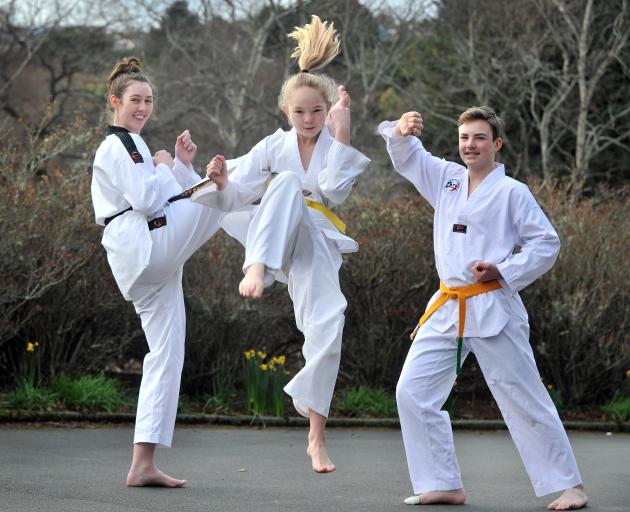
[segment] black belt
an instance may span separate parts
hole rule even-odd
[[[172,203],[189,197],[197,190],[211,183],[211,180],[205,180],[179,194],[168,199],[168,203]],[[166,217],[162,216],[148,221],[149,230],[157,229],[166,225],[167,224]],[[134,209],[131,207],[130,207],[118,213],[104,219],[104,223],[106,227],[114,218]]]

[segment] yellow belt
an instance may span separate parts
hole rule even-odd
[[[305,199],[307,206],[319,211],[324,214],[324,215],[341,233],[345,234],[346,225],[340,218],[335,215],[332,211],[322,204],[305,197]]]
[[[492,280],[464,286],[451,288],[447,287],[443,282],[440,282],[440,289],[441,295],[433,302],[420,319],[411,336],[412,342],[420,327],[430,318],[432,314],[450,299],[458,299],[458,332],[456,340],[457,342],[457,365],[456,372],[459,376],[461,369],[461,354],[466,314],[466,299],[471,297],[502,288],[498,280]]]

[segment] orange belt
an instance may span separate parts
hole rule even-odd
[[[502,288],[498,280],[492,280],[464,286],[451,288],[447,287],[443,282],[440,282],[440,289],[441,295],[433,302],[420,319],[411,336],[411,340],[413,341],[420,327],[430,318],[432,314],[450,299],[458,299],[458,334],[456,339],[457,343],[457,365],[456,372],[459,376],[461,369],[461,354],[466,314],[466,299],[470,297],[478,295]]]

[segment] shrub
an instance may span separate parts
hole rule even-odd
[[[554,383],[564,404],[568,405],[601,403],[612,396],[619,388],[624,378],[624,372],[630,365],[630,339],[626,334],[630,328],[630,292],[627,285],[630,274],[630,259],[624,256],[630,244],[630,213],[628,209],[628,189],[617,191],[601,189],[595,197],[571,200],[557,189],[540,189],[536,194],[558,232],[563,243],[558,260],[550,272],[521,294],[530,313],[531,341],[539,355],[539,364],[546,381]]]
[[[341,396],[336,400],[335,407],[336,411],[345,416],[356,417],[363,417],[384,418],[397,417],[397,409],[395,399],[393,395],[389,394],[382,388],[372,388],[365,386],[358,386],[349,388],[341,392]]]
[[[602,409],[607,417],[612,420],[619,423],[630,421],[630,398],[618,398],[609,402],[602,407]]]
[[[19,379],[16,384],[15,388],[7,394],[5,401],[8,407],[14,409],[19,409],[33,411],[38,411],[47,410],[51,408],[53,404],[53,398],[48,389],[35,386],[32,381],[25,379]]]
[[[72,378],[60,373],[51,383],[49,387],[50,392],[59,406],[65,409],[88,412],[96,412],[100,411],[113,412],[120,410],[128,405],[125,394],[114,380],[99,376],[87,376]]]

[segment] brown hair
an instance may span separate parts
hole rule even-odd
[[[132,81],[144,82],[149,84],[153,88],[151,82],[147,76],[142,70],[142,66],[138,58],[134,57],[127,57],[118,62],[114,67],[108,79],[108,98],[113,95],[121,99],[126,89]]]
[[[464,111],[458,118],[458,127],[467,122],[478,120],[485,120],[491,127],[494,140],[502,136],[503,126],[503,122],[499,116],[495,113],[493,109],[487,106],[473,106]]]
[[[311,71],[323,68],[337,56],[340,50],[340,40],[333,23],[323,22],[318,16],[312,15],[311,23],[297,28],[287,36],[298,42],[292,54],[291,58],[297,58],[300,71],[287,79],[282,86],[278,101],[281,110],[286,104],[290,93],[297,88],[305,86],[318,90],[322,95],[326,103],[332,102],[336,94],[336,83],[332,78],[324,74],[316,74]]]

